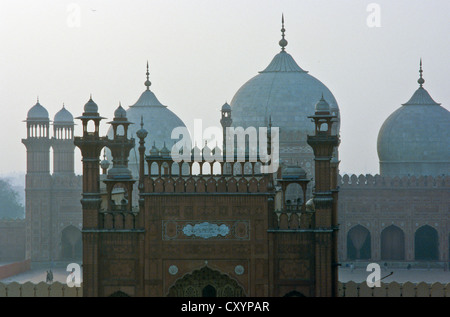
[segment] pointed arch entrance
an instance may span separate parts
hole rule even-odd
[[[438,248],[439,240],[437,230],[428,225],[424,225],[418,229],[415,233],[415,241],[414,239],[415,247],[415,260],[424,260],[428,261],[439,260],[439,253]]]
[[[381,233],[381,260],[405,260],[405,240],[403,231],[398,227],[394,225],[390,225],[390,226],[384,229]]]
[[[61,237],[61,259],[82,259],[82,238],[81,231],[72,225],[67,226],[62,232]]]
[[[176,281],[174,285],[170,287],[168,296],[171,297],[241,297],[245,296],[244,290],[242,288],[238,283],[227,275],[205,266],[202,268],[184,276],[184,277]]]
[[[371,236],[369,230],[361,225],[356,225],[349,230],[347,236],[347,259],[352,260],[366,260],[371,258]]]

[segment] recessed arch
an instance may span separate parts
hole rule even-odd
[[[371,236],[369,230],[363,226],[358,224],[350,229],[347,234],[347,258],[350,260],[366,260],[371,258]]]
[[[299,184],[295,183],[291,183],[287,185],[284,198],[287,206],[300,206],[304,203],[303,198],[303,194],[304,196],[303,190]]]
[[[283,297],[306,297],[305,295],[300,292],[299,292],[295,290],[294,290],[292,291],[291,291],[285,294]]]
[[[384,229],[381,233],[381,260],[405,260],[405,239],[403,230],[398,227],[394,225],[390,225]]]
[[[129,295],[124,292],[120,291],[117,291],[113,293],[108,297],[130,297]]]
[[[241,297],[245,296],[245,292],[238,282],[227,275],[212,269],[207,266],[188,274],[187,274],[179,279],[170,287],[168,295],[170,297],[212,297],[214,294],[214,297]]]
[[[416,230],[415,234],[414,239],[415,260],[435,261],[439,260],[439,255],[438,246],[439,242],[437,230],[429,225],[425,225]]]
[[[73,225],[69,225],[61,231],[61,259],[82,259],[82,240],[81,231]]]

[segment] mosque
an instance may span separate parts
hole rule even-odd
[[[313,204],[324,178],[328,178],[329,192],[333,199],[333,206],[328,206],[338,219],[330,219],[338,224],[336,257],[339,264],[376,262],[401,267],[409,265],[445,267],[449,261],[450,248],[449,219],[450,194],[450,112],[432,99],[424,86],[423,69],[420,63],[418,87],[410,99],[387,118],[379,132],[377,146],[381,172],[376,175],[338,175],[339,160],[338,145],[334,145],[328,160],[328,173],[317,175],[319,161],[309,138],[317,133],[317,123],[310,119],[323,107],[330,118],[330,135],[339,137],[340,117],[339,106],[331,91],[320,81],[301,68],[286,50],[287,42],[283,23],[280,51],[267,66],[238,90],[230,103],[221,107],[223,125],[238,127],[279,127],[280,170],[271,180],[259,175],[254,165],[221,166],[221,172],[214,181],[212,193],[208,189],[208,179],[192,175],[192,166],[178,166],[178,172],[172,173],[172,164],[164,158],[173,142],[170,138],[173,128],[186,126],[177,115],[159,101],[150,88],[148,64],[144,91],[137,101],[126,110],[118,107],[107,138],[98,136],[95,153],[102,151],[106,144],[117,137],[129,147],[129,160],[119,158],[115,145],[108,146],[103,159],[96,167],[83,158],[83,177],[98,177],[100,188],[93,188],[74,174],[74,118],[64,106],[54,117],[51,138],[49,113],[38,101],[29,111],[27,117],[27,138],[22,140],[27,149],[26,204],[26,221],[15,228],[14,235],[24,231],[25,240],[18,238],[16,250],[25,250],[25,258],[37,262],[79,259],[95,245],[100,259],[106,264],[117,262],[126,274],[118,279],[129,281],[122,284],[112,279],[92,280],[99,267],[90,267],[87,262],[85,279],[105,286],[88,292],[102,295],[121,294],[172,295],[189,294],[275,296],[290,294],[316,295],[324,284],[315,284],[320,273],[313,274],[309,259],[317,257],[305,250],[304,244],[310,237],[274,238],[276,230],[299,233],[316,227],[306,210],[313,213],[321,207]],[[240,254],[237,258],[224,257],[223,262],[206,257],[188,261],[190,254],[223,254],[207,244],[192,245],[200,240],[216,241],[225,237],[230,238],[237,250],[224,244],[222,252]],[[109,203],[114,188],[125,193],[126,204],[123,208],[134,216],[120,220],[107,211],[114,209]],[[236,200],[219,199],[220,177],[226,177],[227,189],[236,185],[236,193],[243,187],[232,183],[241,180],[247,194]],[[98,132],[99,121],[98,107],[91,98],[85,106],[81,121],[94,121],[93,133]],[[100,193],[106,213],[100,213],[98,203],[90,202],[83,195],[83,218],[80,209],[80,197],[82,193]],[[248,216],[253,204],[276,212],[268,220],[256,215]],[[197,197],[223,218],[214,219],[190,197]],[[152,227],[139,226],[143,216],[136,212],[143,207]],[[186,170],[189,177],[184,180],[178,195],[175,175],[184,176]],[[114,245],[120,245],[126,260],[114,257]],[[141,276],[131,276],[135,266],[148,268]],[[94,236],[93,222],[105,231],[105,236]],[[203,223],[208,227],[197,236],[193,228]],[[332,266],[324,279],[331,283],[336,264]],[[306,252],[305,257],[279,252],[290,249],[294,252]],[[226,208],[227,203],[240,205],[235,214]],[[180,254],[178,260],[162,249],[166,241],[172,254]],[[147,249],[137,241],[159,241]],[[258,199],[258,192],[263,199],[273,198],[273,207]],[[147,211],[152,208],[165,211],[152,217]],[[289,272],[296,272],[296,282],[289,285]],[[50,175],[50,148],[53,148],[53,173]],[[125,130],[125,135],[116,134],[115,125]],[[201,233],[213,231],[214,237],[204,238]],[[290,261],[278,262],[273,259],[285,256]],[[82,230],[84,242],[90,241],[82,253]],[[210,286],[213,279],[220,281],[220,286]],[[139,288],[133,288],[130,281],[139,281]],[[156,231],[157,235],[143,234],[144,230]],[[116,187],[117,177],[121,178],[121,186]],[[117,271],[110,268],[104,277]],[[270,246],[264,246],[263,241],[272,241]],[[114,236],[113,229],[123,233]],[[75,142],[82,146],[82,137]],[[251,188],[250,181],[259,183]],[[272,243],[280,247],[275,252]],[[178,245],[187,246],[185,252]],[[188,288],[195,283],[199,288]],[[139,154],[145,146],[145,155]],[[197,284],[206,279],[209,283]],[[204,188],[200,195],[197,188]]]

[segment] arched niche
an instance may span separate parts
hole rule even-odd
[[[405,241],[404,232],[398,227],[394,225],[390,225],[381,232],[381,260],[405,260]]]
[[[361,225],[356,225],[349,230],[347,234],[347,258],[350,260],[366,260],[371,258],[371,237],[370,233],[367,228],[366,228]]]
[[[82,258],[82,235],[80,230],[73,225],[69,225],[62,231],[61,236],[61,259],[69,259],[73,260]]]
[[[242,297],[246,295],[243,289],[237,281],[229,277],[229,276],[206,266],[198,270],[192,272],[179,279],[170,287],[168,295],[170,297],[228,297]]]
[[[435,261],[439,260],[439,247],[438,249],[439,242],[437,230],[432,227],[428,225],[424,225],[415,231],[414,242],[415,260]]]

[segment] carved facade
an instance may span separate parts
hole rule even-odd
[[[117,126],[125,126],[125,135],[120,136],[115,133],[113,139],[102,138],[98,133],[101,117],[90,99],[82,116],[83,136],[75,138],[75,144],[81,149],[83,157],[83,296],[111,296],[118,292],[132,296],[281,296],[300,293],[307,296],[337,296],[337,267],[336,210],[332,190],[336,191],[336,177],[330,177],[336,170],[330,162],[333,150],[339,143],[338,137],[331,134],[331,129],[318,130],[308,140],[322,164],[316,164],[316,174],[324,179],[316,179],[315,197],[307,205],[305,194],[301,204],[287,206],[279,197],[291,183],[299,184],[306,194],[308,182],[305,171],[298,167],[285,172],[279,171],[276,180],[273,173],[260,174],[261,161],[251,162],[247,154],[242,161],[230,163],[220,153],[216,162],[209,162],[200,154],[200,160],[193,161],[195,151],[179,160],[175,160],[166,149],[146,151],[144,138],[148,135],[142,124],[136,134],[139,139],[140,167],[139,179],[135,180],[127,170],[129,151],[133,148],[135,140],[126,138],[126,127],[129,123],[123,110],[119,106],[111,123],[115,132]],[[113,154],[113,166],[102,180],[106,183],[106,195],[100,193],[99,154],[106,145]],[[123,201],[119,207],[111,198],[116,185],[124,190]],[[331,126],[329,110],[311,117],[319,127],[324,119]],[[139,191],[139,209],[133,208],[133,183],[137,181]],[[219,172],[215,174],[202,174],[205,169],[211,171],[213,164],[219,164]],[[200,174],[191,173],[194,164],[200,164]],[[87,131],[88,121],[95,121],[95,130]],[[276,181],[285,184],[284,189],[274,187]],[[272,144],[268,142],[267,153],[272,153]],[[223,120],[229,111],[222,109]],[[151,173],[144,174],[146,164]],[[234,166],[241,165],[239,171]],[[173,172],[182,170],[188,173]]]

